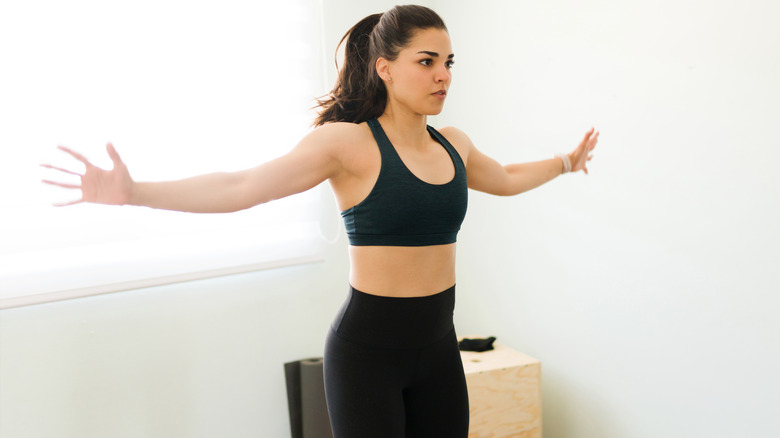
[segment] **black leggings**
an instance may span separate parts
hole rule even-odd
[[[398,298],[370,295],[351,288],[348,298],[332,326],[327,339],[324,357],[325,391],[334,438],[466,438],[468,434],[469,409],[466,383],[452,319],[455,301],[454,286],[443,292],[426,297]]]

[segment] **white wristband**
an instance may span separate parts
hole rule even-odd
[[[563,163],[563,169],[562,174],[568,173],[571,172],[572,168],[571,162],[568,156],[569,155],[564,153],[560,153],[555,155],[556,157],[561,159]]]

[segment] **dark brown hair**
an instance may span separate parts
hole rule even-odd
[[[334,88],[329,94],[318,100],[319,114],[314,123],[317,127],[330,122],[345,122],[360,123],[379,116],[384,112],[387,102],[386,89],[376,71],[376,60],[381,57],[393,62],[418,30],[433,28],[447,30],[443,20],[432,10],[423,6],[408,5],[396,7],[382,14],[374,14],[365,18],[352,27],[341,40],[338,47],[346,40],[344,61]]]

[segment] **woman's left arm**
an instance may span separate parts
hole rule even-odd
[[[564,173],[566,168],[562,158],[554,158],[540,161],[506,165],[502,165],[493,159],[479,151],[465,134],[451,127],[447,133],[458,144],[458,148],[465,160],[469,188],[496,195],[505,196],[515,195],[538,187]],[[567,154],[571,164],[571,173],[581,170],[588,174],[587,163],[592,157],[591,153],[597,144],[599,133],[592,128],[573,152]]]

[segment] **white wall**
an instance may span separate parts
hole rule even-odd
[[[330,248],[330,260],[324,263],[105,295],[94,297],[6,310],[0,312],[0,436],[7,437],[235,437],[282,436],[289,433],[282,363],[322,354],[322,346],[331,315],[335,313],[346,292],[346,266],[342,256],[343,244]]]
[[[503,162],[542,159],[573,148],[592,125],[602,132],[590,175],[569,175],[517,198],[503,199],[472,193],[467,219],[459,238],[457,326],[461,332],[491,335],[542,360],[545,438],[700,437],[780,436],[776,415],[780,408],[780,339],[780,284],[774,271],[780,261],[780,178],[775,170],[780,159],[780,27],[780,6],[776,2],[665,0],[659,2],[579,1],[530,2],[500,1],[471,2],[455,0],[435,3],[449,27],[456,59],[453,87],[438,125],[454,125],[465,131],[480,149]]]

